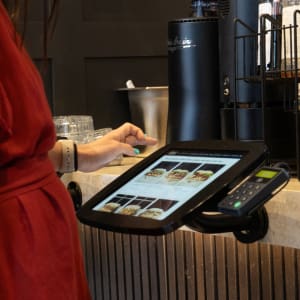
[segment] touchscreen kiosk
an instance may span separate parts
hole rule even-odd
[[[266,147],[260,143],[212,141],[206,142],[192,142],[179,142],[165,146],[148,157],[119,177],[97,194],[80,209],[77,214],[80,221],[87,224],[101,228],[121,232],[152,234],[161,234],[169,232],[184,224],[184,219],[196,209],[201,210],[201,206],[208,203],[217,193],[225,193],[251,171],[264,161],[266,153]]]

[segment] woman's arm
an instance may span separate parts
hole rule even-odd
[[[77,154],[78,170],[85,172],[95,171],[104,166],[121,154],[132,156],[136,155],[135,149],[133,147],[137,145],[154,145],[158,142],[153,138],[145,136],[142,130],[136,126],[130,123],[126,123],[110,132],[100,139],[94,141],[86,144],[77,144]],[[49,157],[53,164],[56,171],[58,171],[61,167],[63,162],[62,147],[60,142],[57,142],[53,148],[49,153]]]

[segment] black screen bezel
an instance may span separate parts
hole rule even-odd
[[[217,141],[200,141],[178,142],[167,145],[150,155],[121,175],[94,196],[78,210],[77,216],[81,222],[96,227],[112,231],[128,233],[157,235],[171,232],[184,224],[184,218],[205,203],[220,191],[232,188],[232,184],[241,180],[265,160],[266,154],[266,148],[263,143],[259,143],[224,141],[215,140]],[[123,215],[92,210],[93,208],[111,194],[121,187],[146,168],[171,150],[182,150],[200,152],[206,152],[222,154],[241,154],[243,155],[240,161],[206,187],[191,198],[174,212],[162,220]]]

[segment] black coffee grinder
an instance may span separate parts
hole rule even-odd
[[[262,139],[260,113],[248,105],[246,112],[232,109],[237,96],[242,103],[256,102],[259,97],[259,84],[250,84],[242,81],[236,82],[235,58],[242,56],[235,52],[235,30],[234,19],[241,19],[255,29],[254,34],[256,38],[258,16],[256,1],[250,0],[192,0],[191,5],[191,18],[169,21],[168,49],[169,67],[169,112],[168,135],[168,141],[192,139],[234,139],[251,140]],[[242,58],[247,66],[256,65],[256,51],[248,51]],[[246,34],[248,30],[239,26],[238,34]],[[235,122],[239,122],[238,127]]]
[[[168,50],[169,100],[168,131],[167,138],[168,142],[175,141],[205,139],[220,139],[219,102],[219,61],[218,38],[218,18],[216,12],[214,15],[215,8],[210,10],[207,2],[201,1],[192,1],[192,13],[190,18],[181,19],[170,21],[168,25]]]

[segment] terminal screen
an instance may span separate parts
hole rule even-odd
[[[128,215],[143,218],[150,218],[158,220],[163,220],[179,208],[196,194],[206,187],[242,159],[242,154],[231,154],[204,152],[202,151],[198,153],[180,150],[172,150],[165,154],[119,188],[92,208],[95,211],[99,211],[114,214]]]

